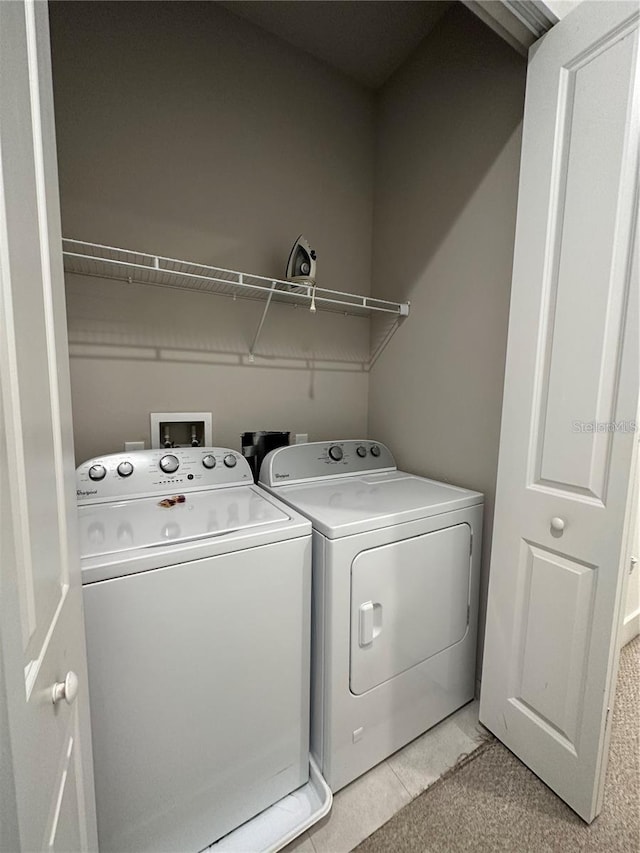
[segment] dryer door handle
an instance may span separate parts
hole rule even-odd
[[[380,633],[382,629],[382,604],[368,601],[360,605],[359,610],[359,645],[362,647],[370,645],[373,641]]]

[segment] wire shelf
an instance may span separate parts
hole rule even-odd
[[[386,315],[396,319],[392,329],[409,314],[409,303],[401,303],[318,287],[312,284],[302,284],[154,255],[71,239],[63,238],[64,271],[80,275],[231,297],[258,300],[267,303],[249,353],[253,356],[271,302],[302,305],[313,311],[330,311],[358,317],[370,317]],[[381,349],[372,354],[371,365],[380,353]]]
[[[153,255],[69,239],[63,239],[64,269],[71,273],[220,295],[262,300],[271,297],[271,301],[300,304],[310,307],[313,300],[318,310],[331,310],[358,316],[371,316],[377,312],[408,316],[408,303],[399,303],[282,280]]]

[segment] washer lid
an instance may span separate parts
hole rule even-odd
[[[339,538],[460,509],[484,502],[481,493],[446,484],[398,471],[376,474],[367,474],[317,480],[313,483],[283,486],[273,490],[274,494],[311,519],[314,527],[329,538]]]
[[[210,539],[233,533],[252,532],[258,528],[290,521],[290,517],[251,485],[184,494],[183,501],[173,501],[174,496],[133,499],[117,502],[79,506],[80,553],[82,559],[115,556],[127,552]]]

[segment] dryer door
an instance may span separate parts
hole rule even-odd
[[[353,561],[351,571],[351,642],[350,687],[353,694],[360,695],[460,641],[467,632],[470,577],[470,553],[471,533],[469,525],[463,523],[359,553]]]

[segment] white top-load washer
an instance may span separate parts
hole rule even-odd
[[[311,527],[308,521],[254,485],[249,465],[239,453],[222,447],[141,451],[94,458],[77,468],[77,482],[99,842],[101,851],[199,851],[294,791],[304,793],[309,775],[309,714]]]
[[[313,522],[312,710],[311,750],[334,793],[474,697],[478,597],[483,505],[483,494],[398,471],[391,452],[380,443],[352,440],[303,444],[274,450],[263,461],[259,483]]]

